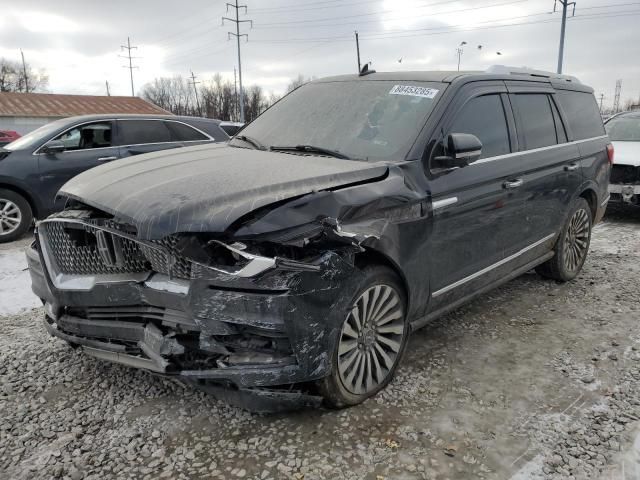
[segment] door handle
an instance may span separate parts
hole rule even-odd
[[[506,189],[514,189],[519,187],[523,185],[523,183],[524,183],[522,179],[515,179],[517,180],[513,180],[505,181],[503,184],[503,188]]]
[[[110,161],[115,160],[119,157],[113,156],[109,156],[105,157],[100,157],[96,160],[101,162],[106,161]]]
[[[575,163],[572,163],[564,166],[564,170],[568,172],[577,170],[579,166],[579,165]]]

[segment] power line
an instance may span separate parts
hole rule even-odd
[[[132,59],[140,57],[131,57],[131,50],[139,48],[136,46],[131,46],[129,37],[127,37],[127,45],[121,45],[121,51],[127,49],[127,55],[125,56],[119,55],[119,57],[124,58],[128,58],[129,67],[123,66],[124,68],[128,68],[130,71],[131,93],[131,96],[135,96],[134,88],[133,75],[133,69],[138,67],[132,65]]]
[[[392,14],[397,12],[397,10],[386,10],[381,11],[344,16],[307,20],[299,20],[287,22],[261,23],[261,27],[268,26],[280,26],[294,24],[305,24],[323,22],[330,22],[336,20],[341,20],[354,18],[375,16],[385,14]],[[453,13],[463,11],[467,11],[508,5],[527,2],[531,0],[511,0],[511,1],[483,6],[474,7],[470,7],[453,11],[433,13],[431,11],[428,15],[432,16],[436,14],[449,13]],[[415,8],[425,8],[444,3],[452,3],[452,0],[447,0],[422,6],[414,7]]]
[[[239,9],[244,8],[246,15],[247,11],[247,5],[238,5],[238,0],[235,0],[235,4],[227,3],[226,5],[228,13],[230,7],[235,10],[235,19],[222,16],[222,26],[225,20],[235,23],[236,27],[236,33],[228,32],[228,39],[235,35],[237,42],[238,64],[239,90],[240,114],[240,121],[244,123],[245,119],[244,110],[244,102],[242,82],[241,53],[240,42],[240,38],[244,36],[248,42],[248,34],[240,34],[240,24],[246,22],[250,23],[251,27],[253,26],[253,21],[248,19],[240,20],[239,17]]]
[[[548,19],[544,20],[537,20],[529,22],[525,22],[490,25],[480,27],[458,28],[451,27],[463,27],[467,26],[463,24],[425,29],[419,29],[416,31],[443,30],[430,33],[400,34],[396,34],[388,35],[387,32],[373,33],[366,35],[361,35],[362,38],[377,40],[397,38],[418,37],[481,30],[488,30],[509,27],[548,23],[557,23],[559,19]],[[347,42],[351,41],[351,35],[346,34],[341,36],[327,37],[299,38],[277,39],[258,39],[259,43],[265,44],[272,43],[318,43],[341,42]],[[602,19],[623,16],[632,16],[640,14],[640,10],[634,10],[623,12],[617,12],[609,14],[600,14],[578,15],[569,19],[573,21],[594,19],[598,18]]]

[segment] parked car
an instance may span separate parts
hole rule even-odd
[[[245,124],[240,122],[222,121],[220,124],[220,128],[222,128],[229,136],[233,136],[237,134],[244,126]]]
[[[60,190],[71,200],[64,212],[38,223],[35,244],[27,253],[34,291],[45,303],[44,327],[52,334],[99,358],[176,377],[256,410],[269,399],[341,407],[356,404],[375,394],[391,381],[412,331],[476,296],[535,267],[542,276],[565,282],[577,276],[587,256],[592,225],[600,221],[605,211],[612,153],[592,90],[572,77],[498,66],[486,73],[406,72],[340,76],[310,82],[284,97],[225,145],[200,146],[146,155],[120,165],[106,165],[79,175]]]
[[[9,130],[0,130],[0,147],[4,146],[20,138],[20,134],[18,132]]]
[[[130,156],[189,145],[227,141],[229,137],[219,126],[220,121],[192,117],[133,115],[95,115],[72,117],[52,122],[24,136],[0,149],[0,244],[21,237],[31,225],[33,218],[43,218],[64,207],[64,198],[56,198],[56,193],[64,183],[79,173],[102,164]]]
[[[636,205],[640,204],[640,111],[620,113],[612,117],[605,123],[605,128],[615,148],[616,154],[616,162],[612,169],[609,190],[612,202],[621,202]]]

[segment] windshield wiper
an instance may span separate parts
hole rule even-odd
[[[270,149],[272,151],[295,151],[313,153],[317,153],[326,155],[341,159],[349,159],[351,158],[337,151],[332,150],[321,147],[310,145],[296,145],[294,146],[271,146]]]
[[[251,145],[255,148],[261,150],[267,150],[267,147],[262,144],[257,140],[253,138],[246,135],[236,135],[236,136],[232,138],[232,140],[237,139],[238,139],[247,143]]]

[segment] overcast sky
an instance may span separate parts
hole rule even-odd
[[[249,40],[241,42],[244,85],[259,84],[268,92],[282,93],[290,80],[300,74],[317,77],[354,72],[357,64],[353,31],[360,31],[362,62],[370,61],[377,71],[456,69],[456,48],[465,41],[461,69],[483,69],[494,63],[556,70],[561,13],[553,13],[553,0],[243,0],[249,10],[240,19],[253,19],[253,29],[248,22],[242,24],[241,31],[249,34]],[[180,2],[165,0],[67,0],[61,1],[21,0],[6,3],[0,11],[0,57],[20,60],[20,47],[32,66],[45,69],[50,76],[49,91],[56,93],[105,94],[105,80],[109,81],[112,94],[129,95],[129,71],[121,66],[127,61],[117,56],[128,35],[135,46],[134,79],[136,90],[155,77],[180,74],[187,77],[192,69],[201,81],[218,72],[232,79],[237,60],[235,40],[227,41],[227,32],[236,28],[231,22],[221,26],[222,15],[233,16],[233,10],[226,14],[224,0],[191,0]],[[612,104],[616,79],[623,79],[622,98],[640,97],[640,1],[620,0],[605,1],[577,0],[575,17],[568,21],[564,70],[594,87],[597,95],[605,93],[605,104]]]

